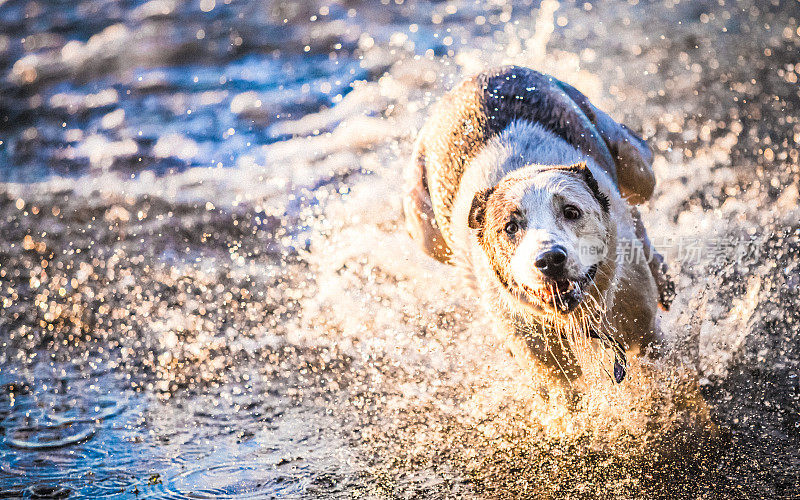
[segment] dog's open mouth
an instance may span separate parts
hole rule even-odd
[[[597,271],[597,265],[593,265],[585,275],[576,280],[548,280],[535,289],[521,284],[517,284],[527,297],[545,306],[565,314],[572,312],[584,299],[585,291],[592,282]]]

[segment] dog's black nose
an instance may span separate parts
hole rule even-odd
[[[534,263],[537,269],[546,276],[552,278],[558,278],[563,276],[567,257],[567,252],[565,248],[559,245],[556,245],[538,255]]]

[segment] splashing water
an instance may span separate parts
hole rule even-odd
[[[324,497],[332,496],[613,497],[737,496],[791,497],[800,485],[800,350],[795,333],[800,319],[799,96],[797,89],[800,6],[784,4],[540,2],[251,2],[237,1],[61,2],[10,0],[0,3],[0,343],[0,496],[157,498]],[[598,379],[581,399],[541,387],[535,374],[512,358],[459,273],[424,256],[403,231],[399,174],[429,105],[462,76],[502,62],[531,66],[573,84],[620,121],[643,133],[656,152],[657,192],[643,214],[655,244],[667,257],[678,283],[679,298],[659,322],[668,344],[658,361],[632,360],[624,385]]]

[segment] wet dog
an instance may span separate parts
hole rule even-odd
[[[441,261],[460,266],[475,278],[486,308],[494,314],[500,329],[523,346],[523,354],[560,380],[576,380],[597,352],[609,354],[610,364],[604,368],[618,383],[626,377],[626,356],[656,343],[655,319],[657,303],[667,309],[673,291],[659,255],[653,250],[634,204],[649,200],[655,185],[651,151],[643,140],[593,106],[583,94],[563,82],[524,67],[503,67],[468,78],[442,98],[420,132],[406,176],[405,211],[408,230],[428,254]]]

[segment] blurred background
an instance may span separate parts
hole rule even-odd
[[[74,0],[0,0],[0,498],[478,497],[793,497],[800,487],[800,308],[800,212],[798,198],[800,142],[800,3],[793,1],[685,1],[569,2],[521,0],[413,1]],[[472,292],[452,270],[423,257],[403,230],[399,189],[402,168],[431,103],[464,76],[505,62],[526,65],[563,79],[647,139],[656,154],[657,193],[644,211],[645,222],[678,279],[678,300],[660,320],[677,367],[662,378],[639,374],[620,392],[605,387],[570,410],[554,396],[543,396],[490,333]],[[678,395],[680,385],[697,377],[720,432],[715,437],[696,433]],[[703,250],[697,259],[682,259],[680,241],[691,241]]]

